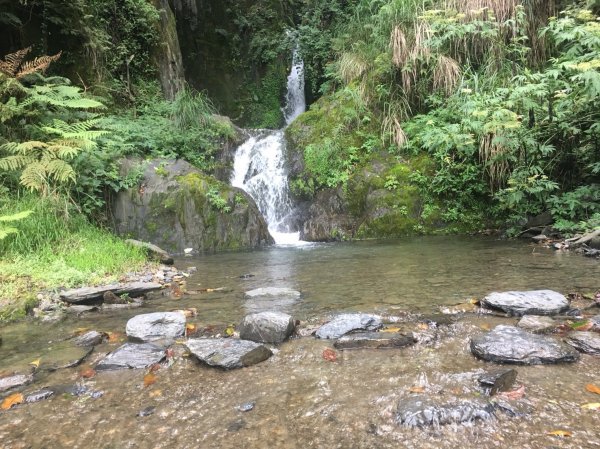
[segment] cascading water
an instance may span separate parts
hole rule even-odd
[[[300,243],[298,230],[293,228],[292,222],[294,209],[289,192],[288,179],[284,157],[286,143],[283,129],[274,131],[257,131],[236,150],[233,174],[231,180],[232,185],[243,189],[255,200],[268,225],[270,231],[277,244],[296,244]],[[287,126],[306,109],[304,90],[304,64],[300,55],[298,43],[296,44],[292,56],[292,66],[287,82],[286,101],[282,110]]]

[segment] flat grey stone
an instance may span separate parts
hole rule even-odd
[[[381,349],[402,348],[413,344],[417,341],[413,335],[405,335],[397,333],[371,332],[364,332],[362,333],[355,333],[343,336],[334,342],[334,346],[338,349],[358,349],[362,348],[375,349]]]
[[[497,369],[486,372],[478,378],[479,383],[485,387],[488,394],[492,396],[499,392],[505,391],[509,391],[512,387],[517,377],[517,371],[513,369]]]
[[[596,355],[600,355],[600,334],[595,332],[581,331],[573,331],[566,339],[566,343],[572,346],[583,353]]]
[[[42,400],[44,400],[54,395],[54,391],[49,389],[43,389],[31,393],[26,396],[25,401],[28,403],[33,403],[38,402]]]
[[[248,315],[244,317],[238,328],[241,339],[262,343],[279,344],[286,340],[293,332],[295,328],[295,321],[292,316],[281,312],[276,312],[268,311]]]
[[[510,314],[519,316],[524,315],[551,315],[558,314],[569,307],[569,302],[565,296],[557,292],[550,290],[536,290],[534,291],[518,291],[494,292],[483,298],[481,302],[484,307],[499,309]]]
[[[127,336],[135,340],[144,341],[150,341],[162,339],[175,339],[184,335],[185,331],[186,317],[182,312],[155,312],[151,313],[138,315],[132,318],[127,322],[126,329]]]
[[[27,385],[33,381],[33,375],[16,374],[16,375],[7,376],[7,377],[0,378],[0,392],[1,392],[17,387]]]
[[[324,339],[337,339],[350,332],[359,330],[370,331],[376,330],[382,327],[382,323],[380,318],[373,315],[358,313],[352,314],[342,314],[335,317],[329,322],[322,326],[317,330],[315,335],[319,338]]]
[[[112,284],[96,287],[87,287],[63,291],[59,293],[60,299],[69,303],[81,303],[95,301],[101,301],[105,293],[110,291],[116,295],[128,294],[131,297],[140,296],[144,294],[162,288],[161,284],[152,282],[133,282],[131,283]]]
[[[210,338],[208,339],[189,339],[186,344],[189,351],[201,361],[211,366],[219,367],[225,369],[241,368],[259,363],[269,358],[273,354],[268,348],[261,344],[246,340],[242,340],[231,338]]]
[[[420,395],[401,400],[398,405],[395,418],[397,423],[406,427],[419,427],[432,426],[436,427],[447,424],[471,422],[477,420],[488,420],[494,418],[494,405],[482,399],[457,400],[445,402],[421,395]]]
[[[498,325],[491,331],[472,338],[470,346],[473,354],[482,359],[493,362],[531,365],[573,362],[579,360],[579,353],[571,347],[549,336],[533,334],[513,326],[503,325]]]
[[[165,351],[162,347],[149,343],[126,343],[113,351],[98,363],[95,370],[112,370],[134,368],[145,368],[160,362],[165,356]]]
[[[548,333],[555,329],[556,323],[553,319],[547,316],[529,315],[524,315],[517,324],[517,327],[536,333]]]
[[[103,341],[104,336],[102,333],[92,330],[81,335],[74,339],[74,343],[78,346],[95,346],[99,344]]]
[[[89,354],[93,351],[93,347],[89,346],[76,346],[70,341],[65,341],[59,343],[53,344],[44,355],[41,356],[41,363],[39,367],[40,370],[55,371],[61,369],[70,368],[81,364]]]
[[[248,291],[244,294],[246,298],[269,297],[285,297],[297,299],[301,297],[301,292],[297,291],[290,288],[268,287],[264,287]]]

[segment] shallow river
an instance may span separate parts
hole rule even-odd
[[[141,308],[122,311],[91,313],[50,324],[27,321],[0,328],[3,343],[0,347],[0,372],[23,372],[31,361],[43,358],[80,327],[113,333],[114,341],[98,346],[82,366],[41,373],[24,393],[47,387],[82,385],[90,391],[103,392],[102,396],[59,394],[40,402],[20,405],[0,413],[0,448],[492,448],[589,448],[600,447],[599,410],[581,409],[582,404],[600,401],[600,396],[585,390],[586,383],[600,384],[600,358],[585,355],[573,365],[518,367],[517,385],[525,385],[525,397],[516,402],[524,416],[512,417],[500,412],[490,421],[422,429],[404,429],[393,421],[397,403],[418,391],[425,395],[466,398],[480,396],[476,376],[494,366],[470,355],[469,338],[500,323],[513,324],[518,320],[471,313],[458,314],[456,323],[436,328],[419,323],[415,315],[441,311],[494,291],[550,288],[566,294],[572,292],[590,293],[600,289],[600,263],[574,254],[562,253],[523,243],[481,238],[433,237],[407,240],[279,248],[177,259],[176,268],[198,267],[187,280],[187,290],[225,287],[225,291],[185,295],[180,300],[157,294]],[[90,379],[81,379],[79,373],[121,344],[126,321],[134,315],[153,311],[196,307],[198,315],[187,320],[209,333],[222,332],[228,325],[238,323],[245,314],[268,306],[242,297],[244,291],[267,286],[292,288],[302,292],[301,300],[276,302],[274,307],[292,314],[309,326],[343,310],[380,313],[403,330],[417,332],[420,342],[405,349],[337,351],[338,361],[326,361],[321,354],[332,343],[304,336],[284,343],[272,358],[255,366],[227,372],[201,365],[186,355],[182,345],[176,345],[172,364],[156,371],[154,382],[144,387],[145,370],[102,372]],[[246,402],[255,402],[254,410],[243,412],[237,408]],[[572,434],[562,439],[549,433],[560,429]],[[149,416],[136,416],[146,407],[155,407]]]

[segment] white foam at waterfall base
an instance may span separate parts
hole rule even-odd
[[[268,131],[264,130],[258,130],[236,150],[231,184],[244,190],[254,199],[268,226],[269,230],[277,245],[301,245],[309,243],[300,240],[298,231],[290,228],[290,220],[294,211],[294,206],[289,193],[288,177],[284,159],[286,142],[283,130]],[[287,82],[286,103],[282,109],[286,124],[290,124],[298,115],[305,111],[304,82],[304,68],[297,44],[293,53],[292,66]]]

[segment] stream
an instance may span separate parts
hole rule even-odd
[[[26,394],[47,386],[59,392],[41,402],[21,404],[0,413],[0,445],[4,448],[266,448],[479,448],[600,447],[597,410],[581,409],[583,403],[600,402],[600,396],[584,389],[588,383],[600,384],[600,365],[597,357],[583,354],[576,364],[515,367],[518,372],[516,384],[525,386],[525,397],[517,403],[522,414],[514,416],[498,412],[493,420],[426,428],[406,428],[395,423],[394,412],[399,402],[408,398],[416,391],[435,397],[476,397],[481,395],[475,377],[487,369],[500,366],[474,358],[469,349],[470,338],[500,324],[514,324],[519,320],[467,312],[455,314],[451,325],[430,326],[418,323],[419,314],[456,311],[456,306],[494,291],[550,288],[565,294],[572,292],[593,292],[599,289],[600,267],[597,261],[520,242],[470,237],[426,237],[403,240],[271,247],[265,249],[176,259],[177,269],[198,268],[187,280],[188,291],[224,286],[225,290],[185,295],[179,299],[158,293],[151,295],[141,308],[70,315],[55,324],[29,320],[1,326],[0,372],[23,372],[35,360],[42,361],[34,382],[21,390]],[[337,350],[338,358],[332,362],[323,358],[323,351],[333,343],[306,335],[281,344],[269,360],[243,369],[225,371],[201,365],[177,343],[169,363],[155,372],[153,382],[144,382],[147,370],[103,371],[86,380],[79,374],[123,343],[126,320],[137,314],[187,308],[197,308],[197,316],[187,319],[208,334],[218,334],[250,312],[268,308],[289,312],[307,328],[341,312],[359,311],[379,314],[401,329],[419,334],[419,342],[411,347],[383,350]],[[81,366],[50,371],[43,369],[45,358],[83,328],[112,333],[111,341],[98,345]],[[302,293],[300,300],[265,304],[244,299],[244,291],[268,286],[294,288]],[[565,430],[573,436],[557,437],[550,432]],[[96,394],[72,394],[74,386]],[[247,402],[255,405],[251,411],[241,411]]]

